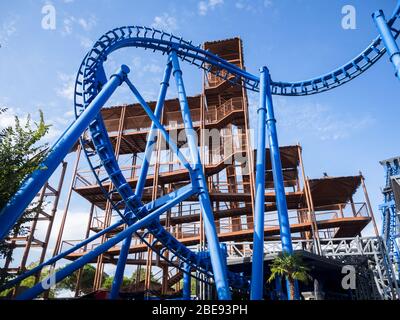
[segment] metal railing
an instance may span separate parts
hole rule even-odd
[[[220,105],[212,105],[208,106],[208,110],[206,112],[206,124],[209,124],[217,122],[232,112],[235,111],[243,110],[243,98],[241,97],[235,97],[226,101]]]
[[[322,239],[320,240],[321,250],[321,255],[325,257],[338,257],[360,255],[369,255],[373,256],[377,254],[382,254],[384,248],[382,248],[383,243],[380,237],[354,237],[352,238],[340,238]],[[253,243],[248,241],[242,242],[230,242],[226,243],[227,246],[228,260],[232,260],[251,257],[253,252],[252,249]],[[315,247],[314,240],[293,240],[293,250],[295,251],[302,250],[315,253]],[[282,252],[282,246],[281,241],[264,241],[264,253],[267,255],[276,255]]]

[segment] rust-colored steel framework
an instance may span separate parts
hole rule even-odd
[[[253,236],[254,192],[254,160],[256,155],[251,145],[249,107],[246,89],[208,71],[203,77],[203,92],[199,95],[188,98],[193,124],[200,142],[200,152],[207,180],[219,241],[229,243],[251,241]],[[358,236],[371,220],[375,223],[362,175],[346,177],[324,177],[320,179],[309,179],[306,175],[302,158],[302,149],[300,145],[280,146],[280,152],[286,196],[293,241],[305,239],[308,246],[311,242],[315,253],[320,253],[320,239],[353,237]],[[151,121],[143,110],[135,105],[124,105],[102,109],[102,115],[121,169],[131,186],[135,187],[138,180]],[[130,292],[143,292],[147,294],[170,295],[180,291],[183,272],[160,259],[151,249],[134,236],[131,243],[127,264],[136,266],[137,276],[129,286],[121,289]],[[54,255],[82,240],[65,240],[61,242],[72,192],[76,192],[90,203],[85,238],[108,227],[116,218],[111,205],[94,179],[90,169],[86,169],[80,159],[81,147],[76,147],[77,158]],[[152,155],[149,175],[145,181],[144,201],[151,201],[183,185],[189,180],[189,175],[159,135]],[[183,244],[200,250],[205,248],[205,238],[199,204],[189,198],[163,215],[160,220],[167,230]],[[270,155],[266,149],[265,240],[275,240],[280,236]],[[184,151],[186,141],[178,99],[165,101],[161,121],[180,148]],[[204,43],[204,48],[244,70],[242,43],[239,38]],[[101,290],[105,264],[117,264],[121,246],[114,246],[91,263],[96,263],[96,273],[92,290]],[[76,260],[99,243],[95,243],[67,256],[71,260]],[[353,202],[353,196],[362,184],[366,202]],[[197,288],[198,295],[203,298],[207,295],[207,287],[200,281]],[[101,237],[100,244],[113,235],[118,229]],[[75,295],[79,294],[79,284],[82,273],[80,269]],[[102,185],[112,193],[113,186],[108,182]],[[149,102],[150,106],[154,112],[155,102]],[[113,200],[118,201],[118,194],[113,194]],[[147,242],[152,243],[151,234]],[[167,249],[163,254],[168,256]]]
[[[54,187],[48,180],[34,199],[33,204],[38,208],[35,212],[30,222],[26,223],[27,231],[23,236],[19,235],[11,236],[6,239],[12,250],[11,254],[4,258],[3,271],[9,274],[17,274],[25,272],[28,266],[30,260],[32,263],[31,252],[32,248],[37,248],[38,259],[32,261],[39,264],[44,262],[47,252],[55,218],[57,213],[60,197],[63,187],[66,172],[68,163],[64,161],[60,167],[60,171],[55,174],[58,180]],[[34,275],[34,284],[39,283],[41,273],[40,271]],[[19,284],[14,289],[14,295],[18,292]],[[38,234],[38,229],[44,231],[42,235]]]
[[[363,289],[361,295],[378,292],[375,296],[385,299],[398,298],[399,292],[393,269],[381,238],[360,238],[361,232],[370,221],[374,219],[362,175],[347,177],[324,177],[320,179],[308,179],[305,174],[300,145],[279,147],[272,95],[305,96],[337,88],[365,72],[387,52],[399,78],[400,51],[396,42],[400,32],[396,26],[400,16],[400,1],[388,21],[381,10],[372,14],[379,34],[364,51],[344,65],[332,71],[308,80],[295,82],[273,81],[266,66],[261,67],[257,76],[244,69],[241,40],[237,38],[207,43],[202,48],[175,36],[152,28],[133,26],[116,27],[102,36],[85,57],[77,74],[74,93],[75,120],[50,149],[40,167],[29,176],[0,212],[0,237],[4,239],[40,190],[66,156],[78,138],[92,175],[78,170],[78,159],[54,253],[62,249],[63,233],[73,190],[91,203],[90,215],[85,240],[6,283],[1,290],[9,288],[62,258],[76,260],[51,275],[54,284],[61,281],[89,263],[97,263],[94,289],[100,288],[106,264],[118,264],[109,297],[118,299],[126,264],[146,267],[144,279],[139,275],[134,287],[149,294],[167,295],[178,291],[183,273],[183,299],[189,299],[191,277],[197,279],[198,295],[202,299],[215,296],[227,301],[237,294],[257,301],[269,293],[282,298],[282,283],[278,279],[273,290],[265,283],[265,264],[270,252],[268,248],[279,237],[280,252],[291,254],[299,246],[315,266],[325,264],[325,276],[320,279],[328,281],[333,271],[352,261],[358,266]],[[124,64],[108,79],[103,63],[111,53],[126,47],[145,48],[168,56],[156,103],[147,103],[128,76],[130,69]],[[203,90],[200,96],[187,97],[179,59],[204,70]],[[149,117],[150,121],[132,105],[101,110],[120,85],[126,85]],[[260,93],[257,111],[257,153],[252,149],[246,90]],[[48,289],[46,279],[16,297],[20,299],[33,299]],[[295,283],[286,294],[288,299],[299,299],[305,288]],[[178,99],[165,101],[169,83],[174,78]],[[245,259],[234,265],[230,259],[237,254],[244,259],[249,251],[251,255],[251,272]],[[352,198],[361,184],[367,202],[357,203]],[[349,297],[350,293],[336,287],[335,292]],[[79,271],[77,294],[83,272]],[[115,222],[115,213],[122,219]],[[265,149],[267,134],[269,149]],[[101,243],[89,246],[95,240]]]

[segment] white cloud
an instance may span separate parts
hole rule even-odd
[[[75,75],[70,75],[63,73],[59,73],[58,76],[59,80],[62,82],[61,87],[57,88],[56,91],[57,95],[68,100],[73,101],[74,95]]]
[[[75,114],[74,110],[70,110],[64,113],[64,117],[68,117],[73,118],[71,117],[75,116]]]
[[[209,0],[207,1],[200,1],[198,4],[198,13],[201,15],[205,15],[207,14],[209,10],[214,10],[216,6],[222,5],[224,2],[224,0]]]
[[[161,16],[157,16],[155,17],[153,22],[151,25],[151,27],[169,32],[171,32],[178,29],[178,26],[177,21],[175,17],[171,16],[167,13],[163,13]]]
[[[89,31],[94,27],[95,27],[97,23],[96,21],[96,17],[92,15],[88,19],[80,18],[78,19],[78,23],[85,31]]]
[[[132,60],[132,66],[135,68],[140,68],[142,66],[141,59],[139,56],[135,56]]]
[[[7,127],[14,127],[15,123],[15,117],[18,117],[22,125],[26,124],[27,116],[27,111],[23,111],[19,108],[8,108],[7,111],[0,116],[0,129],[3,129]],[[48,143],[53,141],[60,136],[61,132],[59,127],[60,123],[64,128],[67,122],[68,123],[66,118],[57,117],[55,118],[47,118],[45,115],[45,123],[51,125],[49,131],[41,140],[42,143]],[[38,106],[33,110],[38,110],[31,113],[31,123],[32,129],[34,126],[34,122],[39,120],[39,109],[43,110],[42,106]],[[71,119],[73,117],[68,117]]]
[[[88,32],[92,30],[97,24],[97,20],[95,15],[92,15],[87,19],[80,17],[69,16],[63,19],[63,28],[61,32],[62,35],[70,35],[73,33],[74,29],[75,26],[79,26],[83,31]]]
[[[66,18],[65,18],[63,22],[63,30],[60,32],[64,35],[70,35],[72,33],[73,29],[73,24],[74,24],[76,20],[75,17],[71,16]]]
[[[149,63],[151,64],[148,64],[144,66],[143,67],[143,71],[146,72],[154,73],[158,73],[162,71],[162,68],[158,65],[153,63]]]
[[[17,113],[13,108],[8,108],[6,112],[2,113],[0,117],[0,129],[3,129],[7,127],[13,126],[15,122],[15,117]]]
[[[88,49],[92,48],[93,44],[93,42],[90,38],[83,36],[79,36],[80,44],[83,48]]]
[[[250,0],[237,0],[235,3],[235,7],[240,10],[243,10],[248,11],[254,13],[261,13],[266,8],[270,8],[274,5],[273,4],[272,0],[265,0],[261,3]]]
[[[28,112],[18,107],[8,107],[6,111],[0,115],[0,129],[3,129],[7,127],[14,127],[15,123],[15,117],[18,117],[20,121],[21,125],[23,125],[26,123]],[[31,118],[31,125],[35,121],[39,120],[39,111],[33,113],[35,114],[30,114]],[[38,107],[35,110],[38,110],[42,108]]]
[[[301,103],[292,101],[284,97],[275,97],[274,104],[275,116],[277,120],[280,132],[288,136],[289,140],[298,139],[295,141],[301,141],[308,137],[322,141],[347,139],[353,135],[365,130],[375,122],[374,118],[367,113],[362,114],[355,118],[351,113],[338,113],[335,109],[330,106],[317,103]],[[250,128],[257,128],[257,117],[256,112],[258,104],[258,96],[249,94],[250,118]]]
[[[273,6],[273,1],[271,0],[264,0],[264,7],[269,8]]]
[[[204,1],[200,1],[198,5],[199,14],[202,15],[206,15],[208,10],[207,3]]]
[[[338,140],[348,138],[353,134],[362,130],[374,123],[374,119],[367,114],[361,115],[356,118],[350,114],[340,114],[327,105],[322,105],[318,103],[306,104],[294,104],[290,103],[284,98],[276,99],[275,106],[276,117],[281,126],[286,128],[293,132],[310,135],[314,136],[321,140]]]
[[[11,16],[5,20],[2,24],[0,28],[0,45],[3,46],[7,44],[9,40],[16,32],[17,31],[16,24],[19,18],[18,16]]]

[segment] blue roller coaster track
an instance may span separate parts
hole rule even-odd
[[[400,52],[396,42],[400,32],[400,1],[388,21],[381,10],[372,15],[380,35],[361,53],[348,63],[326,74],[305,81],[291,82],[272,81],[267,67],[262,67],[258,76],[241,69],[214,54],[176,36],[151,28],[136,26],[127,26],[114,29],[103,35],[83,59],[76,78],[74,103],[76,119],[53,145],[39,169],[27,178],[18,191],[0,213],[0,239],[4,239],[43,185],[50,177],[75,143],[79,139],[92,171],[105,196],[120,217],[119,221],[89,238],[8,282],[1,290],[14,286],[27,277],[36,273],[46,266],[50,266],[62,258],[122,225],[127,227],[105,242],[20,295],[16,299],[33,299],[49,288],[49,284],[57,283],[118,243],[123,242],[111,291],[110,298],[117,298],[133,233],[163,259],[184,271],[184,287],[188,291],[191,271],[195,271],[206,276],[197,279],[215,284],[219,299],[231,300],[231,287],[250,291],[250,299],[263,299],[263,252],[265,169],[265,152],[257,152],[256,164],[254,245],[251,280],[227,270],[224,251],[218,240],[208,192],[198,150],[184,84],[180,62],[186,62],[234,84],[260,93],[260,104],[257,111],[258,117],[257,136],[264,137],[268,134],[283,251],[292,252],[292,245],[282,173],[272,95],[293,96],[312,95],[336,88],[354,79],[370,68],[387,52],[396,70],[396,75],[400,80]],[[151,119],[152,125],[146,146],[144,159],[136,189],[132,190],[119,168],[100,110],[121,84],[126,85]],[[126,47],[143,48],[166,56],[166,64],[154,113],[128,77],[130,69],[124,65],[108,78],[102,64],[113,52]],[[183,187],[146,204],[141,202],[151,154],[155,143],[158,129],[184,167],[188,170],[191,182]],[[160,215],[193,195],[199,199],[207,241],[207,252],[194,252],[181,243],[162,227],[159,221]],[[190,154],[188,158],[183,155],[159,120],[172,75],[176,86]],[[256,146],[258,151],[264,150],[266,145],[265,138],[260,138]],[[106,181],[112,183],[113,189],[108,191],[102,186]],[[100,168],[107,172],[107,177],[101,178],[98,173]],[[114,201],[112,195],[117,192],[120,196],[120,201]],[[166,258],[164,254],[165,249],[172,253],[171,258]],[[151,233],[154,240],[150,243],[147,239]],[[138,229],[147,229],[144,234],[138,233]],[[185,291],[184,298],[190,296]]]

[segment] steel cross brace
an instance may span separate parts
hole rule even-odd
[[[109,81],[104,85],[100,92],[93,100],[79,117],[67,129],[51,148],[46,157],[38,169],[33,172],[22,184],[20,188],[7,204],[0,212],[0,239],[4,239],[13,226],[21,216],[26,208],[31,202],[44,184],[50,177],[68,153],[84,131],[89,126],[91,121],[96,117],[100,110],[118,87],[123,83],[123,80],[129,72],[129,68],[123,64],[118,71],[110,77]]]
[[[221,253],[213,216],[212,209],[207,187],[206,181],[202,167],[197,144],[197,139],[191,118],[190,111],[185,90],[181,71],[176,51],[171,50],[164,76],[162,91],[166,83],[172,68],[178,92],[179,101],[191,158],[189,161],[185,158],[176,145],[170,138],[168,133],[157,117],[152,111],[145,100],[130,80],[126,77],[124,80],[138,101],[151,119],[152,125],[158,128],[169,145],[183,165],[189,172],[193,188],[198,188],[198,196],[204,221],[204,225],[210,253],[211,263],[213,270],[214,279],[219,299],[223,300],[227,300],[231,299],[226,270],[224,266],[222,254]]]
[[[400,51],[392,32],[391,26],[391,22],[388,23],[385,18],[385,16],[382,10],[379,10],[372,15],[377,28],[380,34],[386,50],[395,69],[395,73],[396,77],[400,80]],[[397,6],[396,12],[398,12],[400,5],[400,1]]]
[[[159,218],[159,216],[179,203],[183,201],[197,192],[196,188],[189,188],[180,192],[178,190],[178,195],[160,207],[144,217],[128,226],[127,228],[86,254],[57,272],[52,274],[48,277],[33,287],[23,293],[16,298],[19,300],[31,299],[37,296],[46,290],[50,288],[50,285],[54,285],[75,271],[81,268],[98,256],[128,237],[131,237],[134,232],[149,225],[152,222]]]

